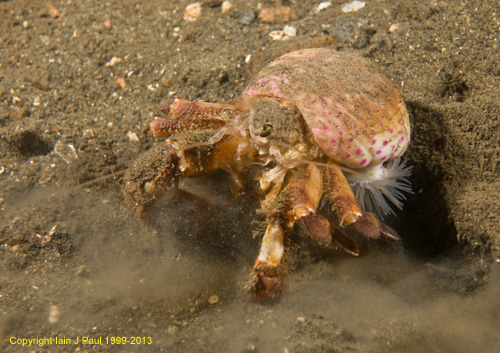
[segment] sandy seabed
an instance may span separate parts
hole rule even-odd
[[[497,1],[370,1],[357,11],[346,13],[341,10],[346,1],[333,1],[319,12],[319,1],[200,0],[201,12],[194,22],[183,18],[190,1],[0,1],[0,350],[4,352],[436,352],[497,352],[500,346],[500,304],[499,293],[500,231],[499,171],[500,155],[500,6]],[[412,183],[414,191],[397,217],[385,220],[402,236],[399,243],[389,245],[357,238],[362,253],[357,259],[333,247],[325,248],[302,236],[291,237],[291,266],[282,299],[272,305],[253,302],[242,290],[259,248],[259,239],[252,239],[256,202],[232,199],[224,172],[203,179],[186,181],[181,187],[210,201],[211,207],[203,210],[180,194],[173,195],[144,222],[127,205],[121,193],[122,176],[100,178],[126,169],[143,153],[163,143],[143,138],[141,132],[163,97],[173,93],[186,99],[228,103],[238,98],[252,75],[263,65],[284,52],[313,45],[353,51],[372,59],[399,87],[410,115],[413,140],[404,158],[413,168]],[[285,29],[286,40],[275,40],[286,25],[297,29]]]

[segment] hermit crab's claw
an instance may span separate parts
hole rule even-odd
[[[395,230],[394,230],[385,224],[381,222],[380,223],[380,238],[385,241],[388,242],[394,242],[399,240],[399,237]]]
[[[346,235],[339,229],[334,227],[332,228],[329,221],[323,216],[315,214],[311,214],[300,218],[301,222],[306,231],[314,238],[324,244],[329,244],[332,240],[345,251],[353,255],[358,256],[359,254],[359,249],[353,240]]]
[[[153,151],[154,153],[148,152],[149,155],[140,162],[133,165],[124,176],[123,194],[127,202],[139,215],[142,218],[153,203],[156,198],[164,189],[168,189],[176,186],[181,175],[181,173],[178,168],[180,159],[176,154],[163,150],[159,152]]]
[[[391,228],[382,222],[377,219],[372,213],[365,212],[357,220],[350,224],[351,228],[352,228],[361,234],[370,238],[378,238],[384,241],[389,242],[394,242],[399,240],[398,234]]]
[[[336,211],[340,218],[341,223],[350,227],[359,233],[369,238],[379,238],[384,241],[391,242],[399,240],[397,233],[387,225],[379,221],[372,213],[366,212],[362,212],[348,182],[341,169],[333,163],[329,162],[327,170],[327,180],[329,192],[329,196]]]

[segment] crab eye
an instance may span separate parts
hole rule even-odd
[[[229,107],[224,107],[226,108],[223,108],[220,114],[221,118],[224,120],[228,120],[233,119],[234,115],[234,111],[233,109]]]
[[[272,125],[268,123],[262,125],[259,129],[258,133],[260,137],[267,137],[271,134],[272,130]]]

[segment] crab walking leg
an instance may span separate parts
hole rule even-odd
[[[267,227],[262,240],[260,252],[255,263],[253,270],[252,288],[257,298],[268,299],[275,299],[281,294],[283,287],[283,282],[287,272],[286,266],[283,262],[285,235],[285,231],[282,223],[276,218],[268,221]]]
[[[194,178],[204,176],[209,174],[220,168],[232,172],[234,161],[234,151],[240,142],[236,136],[226,136],[216,143],[193,148],[183,149],[177,149],[172,145],[170,149],[158,155],[153,155],[144,162],[131,167],[129,172],[125,174],[125,181],[124,191],[125,197],[131,206],[135,208],[141,217],[147,213],[148,209],[154,204],[154,200],[166,190],[176,187],[178,185],[178,181],[184,177]],[[150,168],[142,168],[147,164]],[[141,183],[137,183],[136,180],[141,180]]]
[[[145,135],[151,135],[157,138],[165,138],[177,133],[181,133],[191,131],[200,131],[219,130],[226,125],[225,121],[218,119],[211,118],[196,120],[175,120],[159,117],[155,117],[155,119],[144,128],[143,133]]]
[[[359,255],[359,250],[356,244],[346,235],[339,229],[331,227],[330,222],[323,216],[315,214],[323,193],[323,183],[322,172],[316,166],[309,165],[306,169],[302,179],[295,190],[295,194],[293,211],[295,220],[299,220],[309,234],[319,241],[325,244],[329,244],[332,240],[345,251],[355,256]]]
[[[173,118],[181,118],[192,119],[212,117],[221,117],[221,113],[225,118],[232,118],[231,113],[240,111],[237,106],[226,104],[222,104],[203,102],[197,102],[185,100],[178,97],[167,97],[162,100],[158,109],[165,114],[169,115]],[[223,111],[227,111],[227,116],[224,116]]]
[[[348,182],[341,169],[336,166],[331,160],[328,164],[327,173],[327,177],[329,189],[329,195],[330,197],[342,224],[350,225],[362,216],[362,212]]]
[[[305,169],[304,173],[296,186],[294,194],[293,209],[293,215],[295,220],[316,213],[316,211],[323,193],[323,181],[322,174],[319,168],[309,163]]]
[[[341,220],[341,224],[350,226],[361,234],[371,238],[379,238],[389,242],[398,240],[399,238],[396,232],[384,223],[378,221],[376,217],[371,213],[367,212],[362,212],[348,182],[340,168],[339,168],[331,160],[328,164],[327,173],[329,196]]]
[[[293,227],[297,220],[308,220],[313,227],[318,225],[318,219],[313,217],[316,211],[323,191],[322,184],[322,176],[320,171],[316,166],[308,165],[300,176],[292,176],[286,186],[281,192],[286,201],[282,202],[273,202],[276,198],[274,189],[282,184],[276,185],[272,191],[273,195],[267,197],[261,205],[270,213],[267,218],[267,227],[262,240],[260,252],[254,266],[253,290],[258,298],[274,299],[279,296],[283,288],[283,282],[287,272],[286,266],[283,261],[284,252],[285,232]],[[327,220],[322,218],[319,222],[323,220],[327,222],[329,235],[329,224]],[[318,228],[324,231],[324,224]]]

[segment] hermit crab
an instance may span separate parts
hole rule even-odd
[[[238,195],[245,190],[243,175],[251,168],[260,168],[256,177],[262,194],[259,211],[265,216],[260,252],[253,268],[250,289],[258,298],[276,298],[281,294],[287,270],[284,259],[286,239],[296,224],[322,243],[334,242],[349,253],[358,255],[359,248],[341,229],[346,226],[367,237],[391,241],[399,240],[397,233],[378,219],[392,212],[390,203],[401,209],[406,192],[412,192],[407,178],[411,170],[398,160],[407,148],[410,138],[409,118],[403,100],[391,81],[380,73],[372,62],[352,53],[316,48],[291,52],[270,63],[249,84],[236,104],[220,104],[190,101],[173,97],[165,98],[158,109],[169,118],[157,117],[143,130],[146,135],[167,139],[165,151],[146,162],[137,163],[125,178],[125,196],[140,212],[144,211],[164,189],[174,187],[182,177],[201,177],[221,168],[228,173],[231,193]],[[328,199],[339,219],[338,226],[317,212],[323,197]]]

